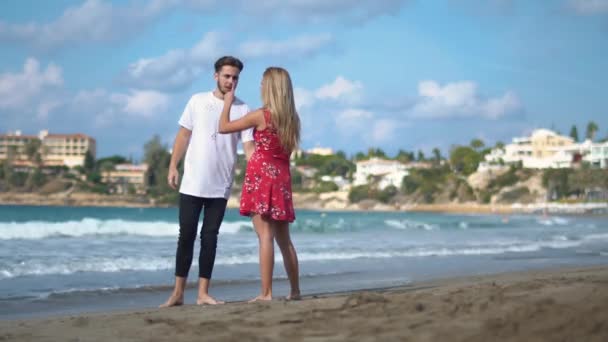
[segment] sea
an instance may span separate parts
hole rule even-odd
[[[320,295],[358,290],[409,286],[426,280],[527,270],[608,264],[608,216],[454,214],[411,212],[332,212],[299,210],[290,231],[300,262],[301,287],[303,295]],[[0,206],[0,319],[5,320],[151,308],[156,307],[167,299],[173,286],[178,229],[177,208],[54,207],[48,206]],[[228,209],[221,227],[211,292],[214,297],[227,301],[243,301],[257,296],[260,286],[257,237],[249,218],[240,216],[236,209]],[[275,246],[274,296],[278,298],[287,294],[289,289],[279,249]],[[191,305],[196,299],[197,263],[200,241],[197,241],[185,301]]]

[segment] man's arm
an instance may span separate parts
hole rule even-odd
[[[179,182],[179,174],[177,166],[183,157],[187,149],[192,132],[192,131],[183,127],[180,127],[175,139],[172,152],[168,175],[168,183],[171,188],[176,189]]]
[[[245,157],[248,162],[255,149],[255,145],[254,141],[248,141],[243,143],[243,148],[245,153]]]

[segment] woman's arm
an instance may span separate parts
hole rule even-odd
[[[224,106],[219,122],[219,127],[218,129],[219,133],[231,133],[241,131],[253,127],[259,128],[260,124],[264,122],[263,111],[258,109],[258,110],[253,111],[238,119],[231,122],[229,117],[230,107],[225,102]]]

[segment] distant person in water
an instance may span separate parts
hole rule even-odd
[[[295,214],[293,206],[290,167],[290,154],[298,146],[300,135],[300,120],[295,108],[292,83],[288,72],[284,69],[270,66],[263,74],[261,85],[261,95],[263,107],[240,118],[231,116],[235,102],[236,84],[224,97],[224,106],[219,123],[219,133],[233,133],[254,128],[255,149],[247,164],[240,205],[240,215],[251,217],[259,240],[259,256],[261,279],[261,293],[250,301],[266,301],[272,299],[272,280],[274,264],[274,241],[276,240],[282,254],[291,289],[287,299],[300,299],[298,258],[289,234],[289,223],[295,221]]]
[[[233,180],[233,176],[238,140],[242,141],[246,156],[250,156],[254,149],[252,130],[247,129],[231,134],[218,134],[218,122],[224,106],[226,93],[230,93],[231,115],[237,119],[249,112],[249,107],[241,100],[234,98],[234,91],[244,64],[236,58],[228,56],[216,60],[214,77],[217,83],[216,88],[212,91],[194,94],[189,100],[181,117],[178,122],[180,126],[173,147],[168,176],[168,184],[176,190],[179,182],[178,165],[185,153],[184,172],[179,191],[179,236],[177,245],[175,271],[175,283],[173,293],[161,307],[183,305],[187,277],[192,263],[194,243],[196,238],[200,215],[203,210],[203,221],[200,235],[201,245],[198,262],[199,270],[199,279],[197,304],[219,304],[223,303],[209,295],[209,287],[215,260],[219,229],[223,219]]]

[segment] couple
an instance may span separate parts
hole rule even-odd
[[[234,96],[243,64],[237,58],[226,56],[216,60],[214,77],[218,86],[211,92],[194,94],[190,99],[179,121],[180,128],[175,139],[169,168],[168,183],[173,189],[177,188],[179,178],[177,166],[185,153],[184,172],[180,187],[179,212],[179,235],[176,255],[175,284],[173,292],[169,298],[161,307],[182,305],[188,273],[192,262],[194,245],[200,215],[203,210],[203,221],[200,235],[201,243],[199,258],[199,280],[197,304],[223,304],[208,294],[215,257],[219,229],[223,219],[232,184],[238,139],[242,140],[247,161],[247,165],[240,205],[240,215],[251,216],[259,242],[259,256],[261,279],[261,294],[250,301],[272,300],[272,277],[274,265],[274,240],[280,248],[291,287],[288,299],[300,299],[298,260],[296,252],[290,238],[289,223],[294,221],[289,163],[290,154],[298,145],[300,134],[300,121],[295,108],[291,81],[288,72],[282,68],[270,67],[263,74],[261,85],[262,108],[249,112],[249,106]]]

